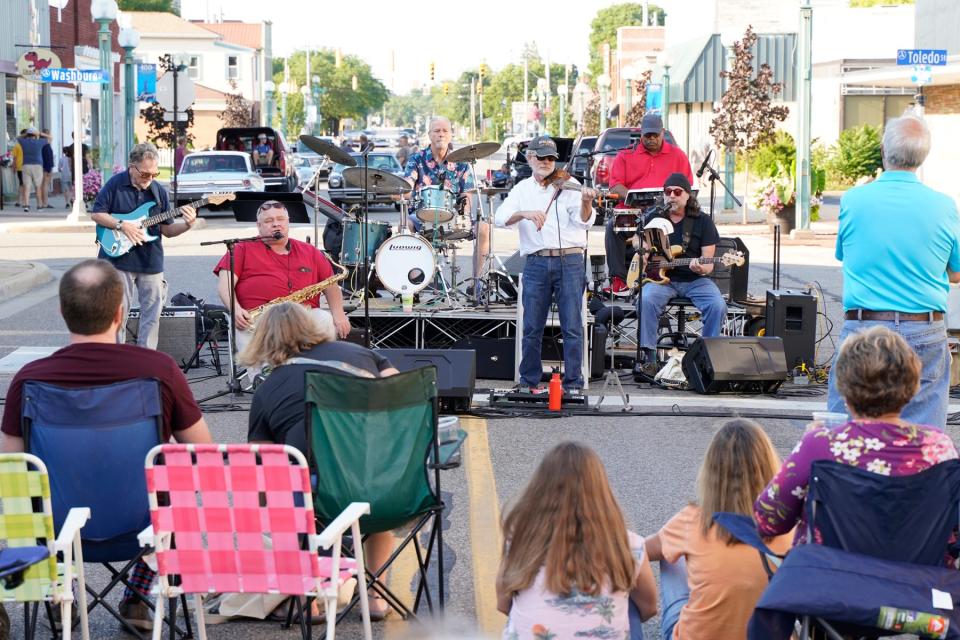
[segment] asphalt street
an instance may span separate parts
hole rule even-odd
[[[444,530],[447,606],[444,631],[427,631],[391,617],[375,626],[376,638],[498,637],[504,620],[492,607],[493,581],[499,550],[498,519],[503,508],[516,496],[545,451],[562,440],[577,439],[595,448],[602,458],[631,527],[640,534],[651,534],[693,497],[697,468],[711,436],[724,419],[702,414],[738,412],[757,416],[782,455],[786,455],[798,439],[810,410],[825,399],[820,386],[794,390],[773,399],[715,397],[705,409],[702,397],[687,393],[665,394],[636,386],[628,378],[624,384],[638,406],[629,414],[605,406],[601,413],[555,416],[538,413],[485,412],[483,418],[462,418],[469,435],[462,467],[443,474],[443,493],[448,507]],[[166,242],[166,270],[170,295],[183,291],[216,302],[215,279],[211,271],[222,249],[198,246],[201,241],[254,235],[254,225],[237,223],[224,216],[210,216],[205,227]],[[0,358],[23,346],[52,347],[64,345],[69,338],[58,312],[56,281],[0,304]],[[785,242],[782,251],[781,287],[800,288],[816,282],[822,287],[826,317],[839,325],[841,284],[838,265],[833,259],[833,236],[819,235],[805,242]],[[43,262],[58,276],[79,259],[96,255],[91,233],[0,232],[0,254],[5,259]],[[203,404],[204,413],[217,441],[242,443],[246,435],[248,398],[227,396]],[[751,250],[750,291],[759,295],[772,285],[772,239],[754,227],[724,226],[721,235],[741,235]],[[277,623],[243,622],[209,627],[210,638],[292,638],[296,630],[282,631]],[[195,397],[201,398],[225,389],[226,378],[214,376],[208,367],[189,372]],[[103,611],[91,617],[93,638],[117,638],[125,636]],[[392,574],[390,583],[407,593],[415,580],[409,557]],[[515,233],[497,230],[494,242],[498,252],[508,256],[516,246]],[[341,638],[361,638],[357,615],[351,615],[338,630]],[[370,218],[392,222],[399,217],[392,209],[378,209]],[[818,361],[826,362],[833,352],[827,335],[818,352]],[[590,248],[602,253],[602,230],[591,231]],[[22,614],[11,609],[14,638],[22,633]],[[89,579],[95,583],[104,581],[106,572],[88,565]],[[313,234],[312,224],[296,228],[292,235],[301,239]],[[659,638],[655,619],[646,625],[646,638]],[[5,394],[11,376],[0,374],[0,393]],[[953,437],[960,435],[955,427],[947,427]]]

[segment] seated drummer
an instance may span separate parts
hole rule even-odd
[[[452,129],[450,121],[446,117],[438,116],[430,120],[428,131],[430,145],[421,151],[411,154],[404,169],[404,176],[413,188],[416,196],[424,186],[440,186],[458,197],[465,199],[464,215],[471,217],[472,204],[468,192],[473,186],[469,164],[465,162],[454,163],[444,162],[451,149]],[[475,231],[478,237],[478,245],[474,257],[474,276],[478,276],[481,263],[489,251],[489,223],[479,222]],[[423,228],[423,224],[416,215],[416,208],[408,216],[407,229],[412,232],[418,232]],[[420,207],[419,201],[414,207]]]
[[[707,276],[713,271],[713,264],[700,264],[695,260],[687,267],[675,267],[666,272],[669,281],[666,285],[649,282],[643,285],[637,310],[640,320],[638,360],[633,372],[636,382],[652,382],[657,371],[656,346],[660,318],[669,300],[675,297],[688,297],[701,312],[703,319],[702,337],[718,336],[728,309],[715,282]],[[703,214],[696,198],[691,197],[691,183],[683,173],[672,173],[664,183],[664,201],[672,206],[666,217],[672,224],[674,229],[669,236],[669,245],[682,248],[673,258],[713,258],[720,236],[711,218]]]
[[[236,244],[234,252],[234,289],[236,305],[232,313],[237,329],[237,350],[241,350],[249,343],[251,336],[250,327],[252,323],[249,312],[260,305],[276,298],[288,295],[332,276],[335,270],[322,251],[309,244],[289,237],[289,214],[284,204],[275,200],[267,200],[257,210],[257,229],[260,236],[273,236],[279,232],[279,238]],[[344,312],[342,292],[334,283],[323,291],[339,336],[346,337],[350,330],[350,324]],[[220,260],[212,272],[219,277],[218,292],[223,305],[230,309],[230,259],[228,251]],[[318,296],[300,302],[309,308],[318,308]]]

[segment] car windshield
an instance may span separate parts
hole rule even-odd
[[[369,154],[369,166],[373,169],[384,169],[391,172],[400,172],[402,169],[394,156],[387,154]],[[363,157],[358,154],[352,154],[352,156],[357,162],[359,166],[363,166]],[[334,167],[334,172],[342,173],[346,165],[338,164]]]
[[[181,173],[185,174],[207,172],[247,172],[247,167],[244,158],[239,156],[202,156],[188,156],[184,161]]]

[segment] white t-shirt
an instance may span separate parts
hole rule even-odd
[[[529,220],[522,220],[510,226],[518,228],[520,236],[520,253],[525,256],[543,249],[555,249],[575,247],[586,248],[587,238],[586,232],[593,224],[596,214],[594,209],[587,221],[581,220],[581,199],[579,191],[566,190],[561,193],[550,207],[544,226],[538,231],[535,223]],[[556,191],[554,186],[542,187],[533,176],[516,184],[495,214],[495,226],[500,227],[507,227],[506,221],[517,211],[544,211]]]

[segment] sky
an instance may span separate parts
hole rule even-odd
[[[340,49],[363,59],[371,65],[374,74],[396,93],[405,93],[428,82],[430,61],[436,62],[436,81],[457,78],[462,70],[477,67],[482,61],[495,71],[512,62],[519,62],[524,42],[535,42],[541,57],[548,57],[552,63],[570,63],[584,69],[588,61],[588,41],[591,22],[599,9],[615,4],[617,0],[581,0],[577,2],[548,4],[511,0],[484,0],[480,2],[437,2],[433,10],[429,2],[405,3],[394,0],[359,0],[328,2],[301,0],[181,0],[181,15],[187,19],[217,19],[222,14],[224,20],[262,21],[271,20],[273,24],[273,54],[280,57],[306,47]],[[676,0],[661,0],[656,3],[668,10]],[[391,78],[391,56],[394,61],[395,74]]]

